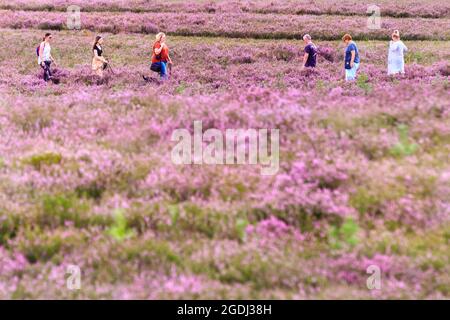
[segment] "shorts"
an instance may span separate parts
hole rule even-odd
[[[355,62],[353,68],[349,69],[345,69],[345,80],[347,81],[351,81],[356,79],[356,74],[360,64]]]

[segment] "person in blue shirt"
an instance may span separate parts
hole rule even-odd
[[[303,36],[303,40],[305,44],[303,62],[303,68],[315,68],[316,66],[317,54],[317,48],[313,42],[311,37],[308,33]]]
[[[351,35],[345,34],[342,39],[346,45],[345,54],[345,81],[352,81],[356,79],[356,74],[360,64],[360,59],[358,49],[356,45],[352,40]]]

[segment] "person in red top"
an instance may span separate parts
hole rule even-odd
[[[161,32],[156,35],[156,40],[153,45],[152,54],[152,59],[151,70],[159,73],[162,80],[167,80],[167,65],[172,63],[169,53],[169,48],[165,42],[166,38],[165,34]],[[145,80],[149,80],[145,77],[144,78]]]

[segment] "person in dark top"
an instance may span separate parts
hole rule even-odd
[[[317,57],[317,48],[313,42],[311,36],[307,34],[303,36],[303,40],[305,44],[303,62],[303,68],[309,67],[310,68],[314,68],[316,67]]]
[[[94,43],[93,48],[93,52],[92,69],[96,74],[102,78],[103,76],[103,72],[106,68],[108,64],[108,62],[103,56],[103,49],[102,47],[103,39],[101,36],[97,36]]]

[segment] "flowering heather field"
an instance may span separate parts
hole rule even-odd
[[[81,31],[65,30],[64,9],[68,1],[1,1],[0,40],[6,47],[0,53],[0,299],[403,299],[450,299],[450,102],[449,95],[450,53],[448,5],[445,1],[381,1],[382,12],[390,13],[381,30],[371,31],[364,28],[366,5],[355,1],[330,2],[284,1],[186,2],[106,1],[102,2],[70,1],[86,8]],[[174,165],[171,159],[171,133],[178,128],[192,129],[195,120],[201,120],[205,129],[279,128],[280,132],[279,172],[271,176],[261,175],[259,165]],[[169,31],[168,43],[174,64],[170,80],[162,84],[144,82],[141,76],[149,73],[149,53],[155,31]],[[43,83],[34,50],[49,26],[53,35],[53,55],[58,61],[56,73],[62,82],[58,85]],[[406,75],[395,78],[387,77],[386,55],[389,35],[393,28],[400,28],[409,50],[405,58]],[[342,65],[344,46],[338,39],[348,30],[364,40],[357,41],[362,61],[358,79],[355,83],[344,83]],[[115,72],[100,80],[90,72],[91,46],[95,30],[105,32],[104,50]],[[312,34],[320,52],[317,70],[301,70],[303,43],[294,39],[306,31]],[[78,265],[82,271],[81,290],[69,290],[66,285],[68,265]],[[381,290],[369,290],[366,284],[370,264],[381,268]],[[357,3],[346,16],[332,16],[348,3]]]
[[[65,11],[69,5],[77,5],[83,8],[83,11],[107,11],[160,12],[186,12],[190,13],[197,12],[217,13],[226,12],[240,12],[290,14],[312,14],[319,15],[326,14],[349,15],[367,15],[367,5],[375,2],[352,0],[343,0],[336,2],[325,0],[310,1],[306,0],[236,0],[232,1],[226,0],[199,0],[195,1],[159,0],[150,1],[140,0],[102,0],[93,2],[86,0],[0,0],[0,8],[6,9],[27,10]],[[450,7],[447,0],[402,0],[394,2],[390,0],[379,0],[374,3],[381,7],[381,13],[386,16],[401,17],[416,17],[437,18],[450,17]]]
[[[367,16],[353,16],[349,17],[326,15],[257,14],[253,13],[219,13],[215,14],[203,13],[158,12],[154,13],[114,12],[86,12],[81,15],[82,28],[93,31],[114,33],[125,32],[152,34],[162,31],[172,35],[228,37],[241,38],[261,38],[266,39],[281,38],[300,39],[307,32],[313,30],[316,37],[332,40],[340,38],[344,33],[349,32],[357,39],[384,39],[395,29],[402,30],[403,39],[414,40],[450,40],[450,18],[435,19],[423,18],[398,18],[384,17],[380,29],[372,30],[367,29]],[[23,29],[27,28],[59,30],[66,29],[67,12],[23,11],[0,10],[0,27],[5,28]]]

